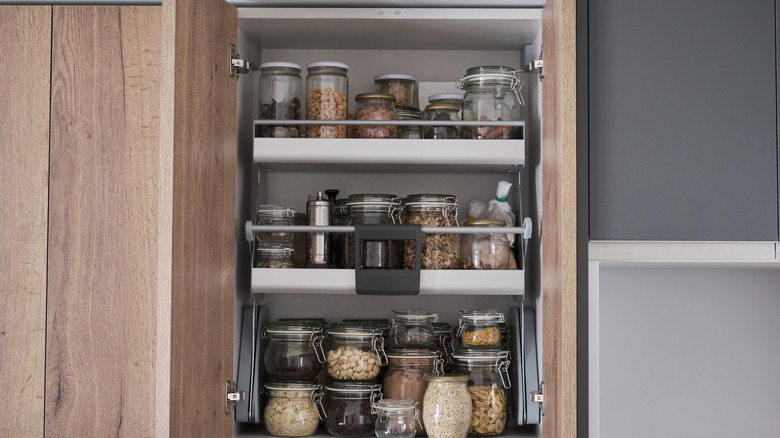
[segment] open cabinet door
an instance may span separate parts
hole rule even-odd
[[[572,438],[577,436],[577,293],[576,124],[576,0],[547,0],[543,10],[542,39],[544,63],[542,89],[542,222],[541,236],[542,258],[542,351],[542,379],[544,383],[544,417],[542,423],[542,437],[547,438]]]
[[[237,14],[235,8],[222,0],[164,0],[163,5],[161,104],[161,142],[160,275],[158,279],[159,305],[157,398],[159,407],[156,436],[189,437],[223,437],[231,435],[232,415],[225,415],[226,381],[233,378],[233,302],[235,271],[236,109],[236,81],[229,73],[229,44],[235,44],[237,36]]]

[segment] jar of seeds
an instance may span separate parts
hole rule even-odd
[[[337,62],[317,62],[307,65],[307,120],[346,120],[348,112],[348,65]],[[347,138],[347,130],[345,125],[308,125],[307,130],[307,138]]]
[[[406,216],[405,224],[417,224],[427,227],[457,227],[457,199],[455,195],[437,194],[416,194],[407,196],[404,208]],[[448,233],[422,233],[421,240],[421,269],[456,269],[459,261],[460,239],[458,234]],[[416,265],[415,254],[415,241],[404,241],[404,268],[409,269],[414,269]]]
[[[457,374],[458,375],[427,376],[428,385],[424,395],[423,408],[423,422],[429,438],[465,438],[469,431],[472,406],[472,402],[467,387],[469,379],[467,375]]]

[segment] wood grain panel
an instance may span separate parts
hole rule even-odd
[[[0,215],[0,288],[3,302],[0,308],[0,406],[0,436],[43,436],[46,302],[46,275],[49,145],[49,115],[51,32],[51,7],[22,7],[0,6],[0,142],[3,157],[0,161],[0,203],[3,211]]]
[[[157,244],[159,168],[159,99],[161,8],[157,7],[54,7],[52,61],[50,224],[45,436],[114,436],[145,437],[154,435]]]
[[[576,137],[576,0],[547,0],[543,10],[543,25],[544,70],[542,114],[542,215],[541,236],[542,256],[543,378],[545,385],[545,415],[542,429],[544,438],[569,438],[577,436],[577,280]]]
[[[236,104],[236,80],[229,77],[229,44],[237,41],[236,9],[222,0],[170,0],[163,5],[163,58],[169,61],[164,64],[162,85],[161,160],[163,167],[161,186],[165,188],[161,208],[161,226],[168,242],[161,240],[161,265],[170,266],[170,271],[159,282],[161,304],[170,310],[160,314],[161,334],[170,331],[170,356],[161,350],[160,365],[168,361],[167,369],[160,369],[158,398],[167,396],[169,413],[161,399],[159,415],[170,416],[170,425],[158,424],[157,435],[181,437],[206,436],[210,437],[231,436],[232,416],[225,415],[225,380],[233,378],[233,310],[235,275]]]

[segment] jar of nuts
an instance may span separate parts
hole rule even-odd
[[[382,74],[374,76],[374,81],[377,92],[390,94],[394,96],[396,100],[395,102],[397,106],[412,107],[418,106],[417,87],[417,83],[416,79],[413,75],[405,74],[391,74]]]
[[[317,62],[307,65],[307,107],[306,116],[308,120],[346,120],[348,113],[348,65],[337,62]],[[307,138],[347,138],[347,130],[345,125],[308,125],[307,130]]]
[[[438,194],[414,194],[407,196],[403,207],[407,224],[417,224],[429,227],[457,227],[457,199],[454,195]],[[458,267],[460,244],[460,238],[458,234],[448,233],[423,233],[421,237],[421,269],[454,269]],[[415,241],[404,241],[404,269],[416,269]]]
[[[319,426],[320,420],[326,418],[322,402],[323,394],[321,385],[303,383],[281,382],[269,383],[264,384],[266,399],[264,411],[264,423],[269,435],[284,437],[300,437],[313,435]]]
[[[338,437],[366,437],[374,435],[376,414],[372,407],[377,400],[381,399],[381,385],[371,382],[332,382],[325,386],[325,410],[326,414],[325,425],[329,434]]]
[[[469,392],[472,403],[472,411],[470,424],[469,435],[486,436],[500,435],[504,431],[507,421],[508,390],[511,386],[508,370],[510,363],[508,351],[500,350],[472,350],[467,349],[455,351],[455,373],[469,375]]]
[[[391,326],[390,334],[391,346],[404,348],[433,347],[434,339],[433,323],[438,322],[438,314],[427,310],[412,309],[410,310],[393,310],[394,316]]]
[[[480,310],[461,310],[460,315],[459,326],[456,335],[461,339],[461,344],[465,347],[496,347],[500,345],[501,337],[499,323],[504,323],[504,314],[493,309],[482,309]]]
[[[325,360],[325,356],[322,345],[323,339],[323,328],[320,323],[312,322],[276,322],[262,328],[261,338],[269,340],[264,355],[264,363],[266,372],[269,377],[287,379],[312,379],[316,378]]]
[[[380,372],[380,366],[387,364],[387,359],[384,348],[384,341],[381,328],[368,325],[358,325],[350,323],[330,324],[327,330],[326,367],[329,378],[336,380],[353,380],[360,381],[376,379]]]
[[[394,104],[395,99],[391,94],[383,93],[361,93],[355,96],[356,105],[353,119],[363,121],[371,121],[396,120],[397,116]],[[397,134],[397,127],[392,125],[376,126],[378,125],[358,125],[354,127],[354,138],[396,138]]]

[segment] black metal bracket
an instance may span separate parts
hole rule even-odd
[[[420,290],[421,248],[421,225],[374,224],[355,225],[354,240],[355,246],[354,250],[355,258],[355,281],[356,293],[360,295],[418,295]],[[362,258],[362,241],[392,240],[415,240],[415,269],[364,269],[360,266]]]

